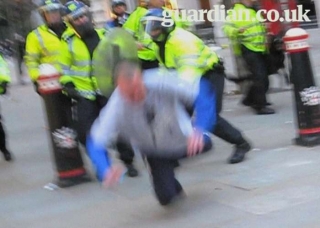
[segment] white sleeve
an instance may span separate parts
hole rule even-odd
[[[121,117],[123,120],[122,107],[122,101],[119,96],[118,92],[114,92],[114,93],[110,98],[107,104],[101,111],[98,117],[94,122],[91,128],[90,135],[94,143],[101,146],[108,146],[113,143],[121,132]]]

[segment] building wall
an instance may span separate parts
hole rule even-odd
[[[318,0],[313,1],[315,2],[316,13],[317,15],[318,25],[320,25],[320,1]]]
[[[105,23],[110,17],[110,12],[108,4],[109,3],[105,0],[91,0],[91,6],[90,8],[92,12],[94,21],[95,21],[97,27],[103,27]]]

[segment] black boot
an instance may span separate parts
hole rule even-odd
[[[131,177],[135,177],[138,176],[138,171],[134,166],[133,164],[129,164],[131,165],[126,165],[127,169],[127,174],[126,172],[127,176]]]
[[[251,145],[247,142],[245,141],[244,143],[237,145],[236,146],[235,150],[233,154],[230,158],[229,161],[230,164],[233,164],[238,163],[244,160],[245,156],[246,153],[251,150]]]
[[[271,108],[267,107],[263,107],[259,108],[255,107],[254,109],[257,115],[268,115],[275,114],[275,110]]]
[[[3,153],[4,157],[6,161],[11,161],[12,160],[12,156],[10,152],[8,150],[4,150]]]

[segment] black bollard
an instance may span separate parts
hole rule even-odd
[[[62,94],[61,87],[59,80],[60,75],[55,69],[54,67],[48,64],[42,64],[40,67],[40,76],[38,80],[39,91],[43,99],[48,121],[50,136],[52,146],[51,150],[53,155],[55,165],[57,173],[57,185],[61,187],[68,187],[80,183],[79,179],[87,174],[86,172],[78,145],[76,132],[73,130],[72,111],[72,103],[71,99]]]
[[[320,144],[320,89],[316,85],[310,60],[308,51],[309,47],[307,40],[309,36],[307,32],[300,28],[294,28],[289,30],[288,30],[284,38],[286,49],[290,56],[292,69],[290,73],[291,81],[294,86],[294,92],[296,107],[296,118],[298,129],[298,136],[295,140],[296,144],[298,145],[310,147],[315,146]]]

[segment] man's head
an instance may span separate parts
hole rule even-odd
[[[60,2],[59,0],[42,0],[39,5],[38,8],[38,10],[40,14],[48,26],[54,26],[59,25],[63,23],[62,16],[63,6]]]
[[[85,36],[94,32],[94,26],[92,21],[92,17],[88,6],[81,2],[75,1],[70,1],[65,4],[66,11],[66,15],[65,19],[74,29],[81,37]]]
[[[137,61],[127,60],[121,60],[116,66],[114,70],[114,75],[115,81],[117,85],[121,95],[127,100],[132,103],[139,103],[143,101],[144,101],[146,94],[146,90],[142,77],[142,72],[139,64]]]
[[[113,0],[112,5],[112,11],[115,15],[120,16],[120,17],[124,15],[127,9],[127,5],[126,5],[125,1],[121,0]]]
[[[151,38],[153,41],[157,42],[161,42],[165,41],[169,34],[169,33],[173,31],[175,27],[175,24],[171,16],[169,11],[157,8],[158,9],[150,9],[146,15],[146,16],[141,19],[141,23],[144,30]]]

